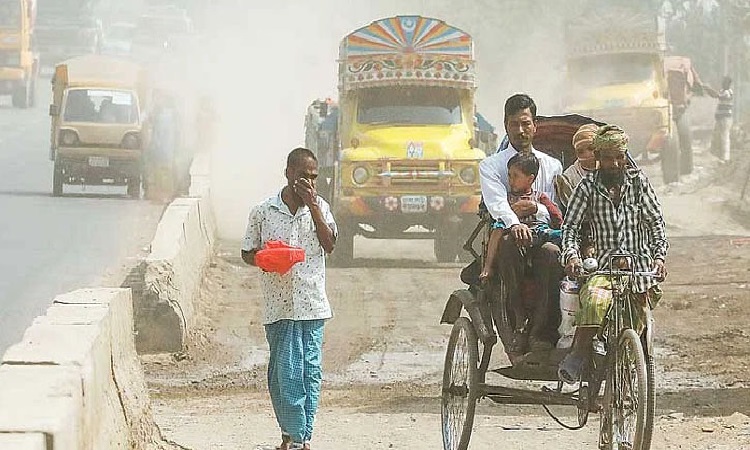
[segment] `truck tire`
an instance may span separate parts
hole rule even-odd
[[[140,199],[141,193],[141,176],[135,176],[128,179],[127,188],[127,195],[132,198],[136,199]]]
[[[24,86],[16,89],[12,94],[12,103],[13,107],[25,109],[29,107],[29,99],[28,86]]]
[[[28,96],[28,106],[31,108],[35,107],[36,103],[36,79],[32,79],[30,83],[29,91]]]
[[[661,170],[664,184],[668,184],[679,181],[680,171],[680,151],[676,139],[672,137],[669,137],[665,146],[662,150],[661,161]]]
[[[435,235],[433,245],[435,256],[439,263],[454,263],[463,244],[458,232],[450,232],[455,227],[447,227],[443,226],[435,230]]]
[[[683,112],[680,116],[676,118],[676,129],[679,142],[680,174],[685,176],[693,172],[693,161],[692,135],[689,123],[689,118],[687,112]]]
[[[351,267],[354,260],[354,244],[355,230],[354,226],[343,224],[339,227],[339,231],[334,250],[329,256],[328,260],[330,267]]]
[[[58,197],[63,195],[63,171],[61,166],[55,161],[53,172],[53,183],[52,196]]]

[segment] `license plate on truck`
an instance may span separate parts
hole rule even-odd
[[[427,196],[401,196],[401,211],[404,213],[423,213],[427,211]]]
[[[96,156],[93,156],[89,157],[88,162],[89,166],[94,167],[109,167],[109,159],[106,157]]]

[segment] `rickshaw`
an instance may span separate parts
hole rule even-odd
[[[557,366],[570,349],[554,348],[540,358],[521,358],[512,352],[515,326],[506,289],[498,275],[484,284],[479,281],[478,274],[484,260],[492,220],[485,208],[480,208],[480,220],[463,247],[475,260],[461,272],[461,279],[469,288],[453,291],[447,303],[440,322],[452,325],[445,358],[441,394],[442,433],[444,450],[467,450],[470,441],[476,406],[480,400],[487,399],[497,404],[540,405],[559,425],[571,430],[581,429],[586,425],[590,413],[599,413],[600,425],[598,448],[602,450],[649,450],[653,426],[655,402],[654,394],[653,327],[654,323],[650,308],[644,308],[640,334],[634,331],[630,290],[633,279],[637,276],[654,277],[654,273],[644,273],[621,269],[612,262],[617,258],[628,260],[634,255],[613,255],[612,260],[602,268],[594,267],[578,281],[596,275],[607,276],[611,283],[612,302],[593,342],[592,359],[586,363],[579,382],[573,386],[567,385],[558,379]],[[561,116],[539,117],[533,148],[560,159],[565,168],[575,160],[572,137],[580,126],[587,123],[604,124],[583,116],[567,115]],[[511,362],[509,366],[489,370],[493,347],[498,343],[498,338]],[[566,424],[551,411],[551,405],[575,407],[577,424]],[[490,384],[487,380],[488,371],[500,375],[501,384]],[[530,382],[539,388],[518,387],[520,381]],[[481,236],[481,251],[477,252],[473,244]]]

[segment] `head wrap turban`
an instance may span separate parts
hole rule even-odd
[[[572,144],[575,149],[577,149],[581,146],[587,146],[592,144],[596,131],[598,130],[598,126],[594,124],[585,124],[580,127],[574,135],[572,139]]]
[[[602,151],[606,151],[627,152],[627,147],[629,139],[627,134],[622,129],[615,125],[606,125],[598,129],[594,135],[593,142],[594,151],[598,153]]]

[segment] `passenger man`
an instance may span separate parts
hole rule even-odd
[[[550,349],[557,338],[554,321],[558,307],[559,283],[562,273],[558,261],[559,247],[550,242],[532,249],[532,230],[518,218],[536,214],[538,205],[534,200],[521,200],[511,205],[508,200],[509,182],[507,163],[515,154],[533,154],[539,159],[539,171],[533,185],[534,191],[546,194],[551,200],[555,200],[554,178],[562,173],[562,165],[558,160],[533,148],[533,138],[536,131],[536,105],[532,98],[525,94],[516,94],[507,99],[504,108],[504,124],[509,143],[506,148],[480,162],[480,183],[484,202],[493,219],[509,230],[503,238],[516,245],[501,245],[498,256],[501,278],[508,288],[508,295],[515,300],[520,294],[520,282],[527,257],[531,259],[534,277],[539,289],[529,331],[524,324],[516,324],[516,341],[509,353],[525,353],[527,338],[532,352]]]
[[[633,291],[641,307],[654,306],[661,296],[657,281],[666,277],[665,262],[669,245],[665,233],[665,225],[660,205],[653,189],[645,175],[638,169],[628,164],[627,135],[618,127],[609,125],[600,128],[594,136],[593,145],[598,168],[581,181],[572,193],[563,226],[561,262],[565,265],[565,270],[569,276],[576,276],[581,273],[582,265],[580,247],[581,225],[584,220],[589,221],[595,242],[596,256],[600,267],[604,267],[612,253],[625,253],[634,255],[634,270],[642,272],[655,270],[657,277],[637,277]],[[563,381],[573,384],[579,379],[583,365],[590,355],[593,339],[609,305],[603,301],[592,301],[592,297],[582,294],[576,321],[577,328],[572,350],[560,364],[559,376]]]
[[[282,436],[281,450],[309,449],[322,382],[321,356],[324,322],[333,316],[325,291],[325,254],[333,251],[337,232],[337,228],[328,203],[316,193],[315,182],[318,175],[317,159],[311,151],[304,148],[296,148],[288,154],[285,174],[288,182],[280,192],[252,209],[242,247],[242,258],[247,264],[256,265],[256,255],[268,241],[280,240],[291,246],[299,247],[305,250],[305,260],[295,265],[284,275],[273,272],[262,272],[262,286],[265,299],[263,321],[270,352],[268,367],[268,386],[273,407]]]

